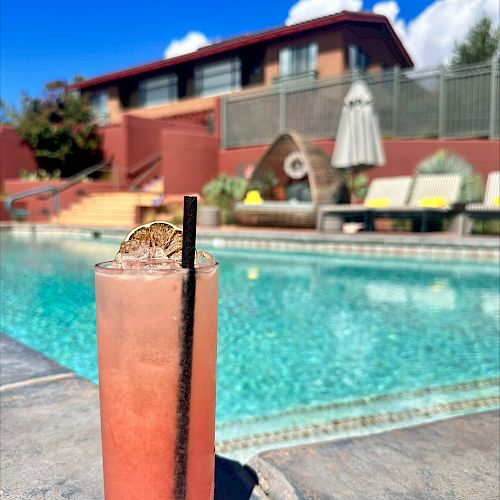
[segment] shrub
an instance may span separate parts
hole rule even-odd
[[[477,220],[479,221],[474,221],[473,225],[472,234],[477,234],[500,235],[500,220]]]
[[[44,181],[55,180],[60,180],[61,176],[61,172],[58,168],[51,172],[47,172],[47,171],[43,169],[39,169],[36,171],[32,171],[24,169],[21,169],[19,173],[19,179],[27,181],[36,181],[40,180]]]

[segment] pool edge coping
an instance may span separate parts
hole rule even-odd
[[[242,229],[212,230],[201,227],[198,231],[198,244],[224,249],[263,250],[333,255],[362,255],[370,257],[384,257],[420,260],[468,260],[493,263],[500,263],[500,238],[495,236],[458,236],[432,233],[427,235],[399,234],[359,234],[355,235],[333,234],[325,234],[316,232],[290,231],[261,229],[255,230]],[[54,225],[50,224],[12,223],[2,222],[0,226],[0,233],[11,233],[16,235],[55,236],[69,235],[93,239],[114,239],[119,240],[127,234],[129,228],[115,227],[95,227]]]

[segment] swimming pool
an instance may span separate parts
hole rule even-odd
[[[316,427],[332,420],[413,410],[442,403],[484,400],[498,395],[500,310],[499,270],[497,266],[470,262],[454,263],[266,252],[211,249],[220,262],[220,319],[219,326],[217,408],[218,436],[228,440],[238,440],[242,421],[255,435],[311,425]],[[97,381],[93,279],[93,263],[114,257],[118,241],[36,238],[2,235],[1,256],[2,331],[57,361],[92,381]],[[468,411],[462,404],[457,411],[461,413]]]

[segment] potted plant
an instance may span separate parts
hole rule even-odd
[[[223,223],[231,223],[233,220],[233,210],[234,204],[242,199],[245,193],[247,185],[246,180],[240,177],[234,177],[224,174],[220,174],[204,186],[202,190],[203,195],[208,204],[200,206],[200,216],[203,221],[214,221],[222,219]],[[217,216],[217,209],[219,214]]]
[[[362,203],[366,195],[368,188],[369,181],[367,176],[363,174],[357,174],[352,181],[352,197],[354,203]]]

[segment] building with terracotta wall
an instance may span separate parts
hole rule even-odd
[[[303,84],[310,87],[322,82],[326,85],[353,70],[377,73],[393,68],[412,68],[412,62],[386,17],[374,14],[343,12],[335,15],[226,40],[200,49],[192,53],[110,73],[73,84],[68,88],[89,96],[102,125],[101,130],[106,158],[112,160],[114,174],[112,182],[103,187],[108,190],[126,190],[132,188],[137,179],[135,174],[152,154],[162,159],[142,180],[144,184],[155,177],[164,177],[164,194],[178,194],[184,192],[200,192],[205,183],[219,173],[240,174],[242,166],[254,164],[267,148],[266,140],[249,142],[242,146],[225,147],[223,142],[221,99],[247,98],[259,91],[281,91]],[[484,176],[500,166],[500,149],[498,140],[459,139],[447,140],[415,138],[397,139],[389,137],[384,140],[387,162],[384,168],[369,171],[370,176],[380,176],[412,174],[417,162],[443,147],[462,155],[476,167],[476,171]],[[1,147],[2,161],[9,150],[9,177],[15,178],[21,164],[16,160],[29,154],[12,132]],[[308,137],[330,154],[335,144],[333,133]],[[21,189],[18,181],[8,183],[9,191]],[[8,143],[17,145],[15,149],[21,156],[4,146]],[[243,120],[238,126],[245,128]]]
[[[205,114],[209,125],[215,110],[216,96],[267,88],[272,86],[295,81],[312,81],[339,76],[350,70],[356,69],[372,72],[395,66],[404,68],[412,66],[412,61],[386,18],[376,14],[343,12],[338,14],[290,26],[281,27],[249,35],[244,35],[204,47],[192,53],[96,77],[71,85],[70,89],[88,95],[103,124],[121,123],[123,116],[127,114],[151,119],[185,116],[191,113]]]
[[[397,65],[404,68],[412,66],[412,61],[386,18],[376,14],[344,12],[290,26],[281,27],[230,39],[207,46],[191,53],[99,76],[71,85],[69,89],[89,96],[95,112],[101,121],[106,156],[114,160],[119,189],[126,189],[131,177],[132,164],[154,153],[161,154],[161,162],[151,175],[162,175],[164,179],[164,193],[174,193],[180,189],[199,192],[204,182],[218,173],[225,170],[221,139],[221,96],[245,94],[251,92],[300,83],[310,83],[340,76],[352,70],[375,72]]]

